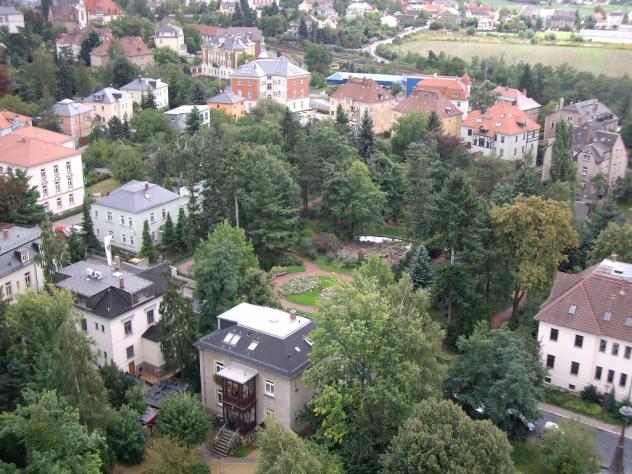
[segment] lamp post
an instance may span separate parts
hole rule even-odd
[[[608,471],[611,474],[624,474],[623,456],[624,452],[625,435],[626,421],[632,417],[632,408],[629,406],[622,406],[619,410],[619,412],[623,418],[620,437]]]

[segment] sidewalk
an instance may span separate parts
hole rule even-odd
[[[599,430],[607,432],[620,437],[621,426],[613,425],[588,417],[576,413],[556,406],[541,402],[537,406],[542,411],[556,415],[566,419],[570,419]],[[627,429],[625,438],[632,439],[632,433]]]

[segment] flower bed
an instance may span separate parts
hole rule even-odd
[[[324,288],[321,292],[317,299],[320,302],[326,301],[330,299],[335,293],[333,288],[329,287],[330,288]]]
[[[282,288],[283,295],[287,296],[300,294],[321,288],[321,281],[318,276],[314,276],[304,275],[290,280],[285,283]]]

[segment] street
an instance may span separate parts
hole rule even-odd
[[[601,453],[602,457],[602,464],[607,467],[609,465],[618,441],[618,436],[608,432],[597,429],[595,429],[595,439],[597,446]],[[624,464],[626,473],[632,473],[632,441],[626,437],[624,449]],[[565,418],[543,411],[542,412],[542,418],[536,422],[536,432],[540,433],[546,421],[552,421],[559,424]]]
[[[424,26],[420,27],[414,27],[409,30],[408,29],[398,34],[394,37],[372,43],[361,49],[365,51],[369,52],[372,57],[384,63],[390,63],[390,61],[377,55],[375,51],[378,45],[383,44],[391,44],[395,38],[403,38],[406,36],[411,35],[417,32],[428,28],[428,26]]]

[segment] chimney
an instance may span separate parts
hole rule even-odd
[[[297,314],[296,310],[293,309],[289,311],[290,319],[291,321],[295,321],[297,316]]]
[[[119,287],[120,289],[124,289],[125,287],[124,283],[124,279],[121,275],[121,277],[119,277]]]
[[[120,260],[120,256],[115,256],[114,259],[114,263],[115,271],[120,271],[120,265],[121,261]]]
[[[618,261],[618,254],[614,253],[612,254],[611,254],[609,258],[612,261],[616,261],[614,262]]]
[[[528,96],[527,91],[526,87],[525,89],[524,87],[522,91],[523,95]]]
[[[3,228],[2,231],[2,235],[4,239],[8,239],[9,237],[9,229],[7,228]]]
[[[147,190],[148,190],[149,185],[150,184],[146,181],[144,185],[146,191]]]
[[[486,113],[486,109],[487,110],[485,105],[481,105],[480,109],[481,113],[481,115],[484,115]]]

